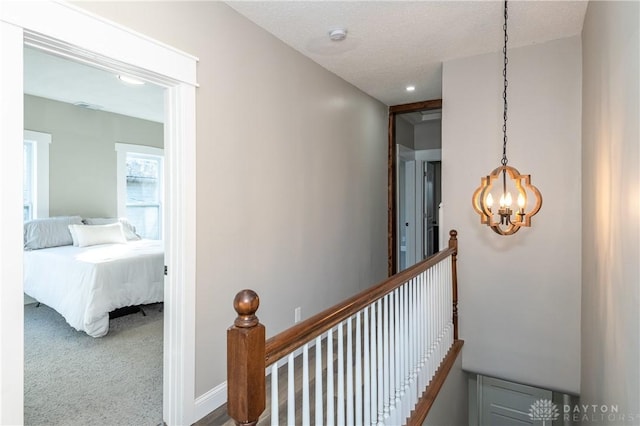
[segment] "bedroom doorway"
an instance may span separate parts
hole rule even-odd
[[[44,1],[35,9],[22,2],[7,2],[0,11],[0,45],[4,60],[16,66],[5,67],[0,75],[0,91],[3,99],[0,117],[0,150],[0,251],[0,328],[0,376],[4,391],[0,393],[0,424],[23,424],[23,362],[24,348],[22,343],[24,310],[22,287],[22,231],[23,209],[19,207],[23,187],[15,177],[23,175],[23,163],[15,160],[23,157],[23,68],[24,44],[113,72],[125,73],[165,88],[165,154],[167,161],[166,221],[164,227],[166,242],[165,264],[170,268],[164,284],[165,304],[163,379],[163,419],[168,424],[192,424],[194,408],[195,289],[195,116],[196,58],[83,11],[71,5]]]
[[[24,45],[24,123],[25,129],[24,212],[35,249],[24,253],[24,296],[35,298],[24,309],[24,424],[92,424],[96,419],[109,424],[162,424],[163,315],[164,271],[162,231],[164,214],[164,139],[163,130],[165,88],[154,84],[130,78]],[[73,225],[76,232],[70,234],[66,224],[60,227],[60,235],[73,237],[66,241],[55,241],[55,247],[40,239],[38,225],[48,224],[47,232],[57,231],[62,217],[74,217],[84,223]],[[33,130],[49,135],[48,144],[31,142]],[[124,241],[113,243],[113,237],[120,235]],[[110,233],[98,239],[95,231]],[[86,365],[100,365],[99,369],[87,369]],[[39,158],[44,147],[47,158]],[[91,268],[92,274],[78,273]]]

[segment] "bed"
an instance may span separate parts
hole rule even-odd
[[[109,312],[124,307],[163,302],[164,268],[163,241],[127,237],[121,222],[99,225],[88,225],[78,217],[53,219],[54,225],[39,226],[35,231],[25,229],[24,276],[24,292],[38,301],[51,307],[61,314],[72,327],[93,337],[105,336],[109,329]],[[69,244],[40,247],[52,243],[32,244],[34,240],[51,239],[56,232],[60,234],[53,244],[64,242]],[[69,234],[69,238],[61,232],[64,227]]]

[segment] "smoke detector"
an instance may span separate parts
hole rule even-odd
[[[333,41],[343,41],[347,36],[347,30],[343,28],[336,28],[338,29],[334,29],[329,32],[329,38]]]

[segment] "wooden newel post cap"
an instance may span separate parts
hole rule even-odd
[[[454,230],[450,230],[449,234],[451,239],[457,239],[458,232],[456,231],[458,230],[452,229]]]
[[[250,328],[256,326],[259,322],[258,317],[254,314],[257,312],[259,305],[259,296],[253,290],[245,289],[239,292],[238,292],[234,299],[233,306],[238,315],[234,322],[234,326],[241,328]]]

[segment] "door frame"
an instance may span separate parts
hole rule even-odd
[[[195,220],[195,148],[196,142],[195,99],[197,58],[64,2],[43,1],[36,4],[16,1],[3,3],[0,13],[0,49],[3,63],[12,65],[0,69],[0,242],[0,358],[0,424],[24,424],[24,372],[22,254],[21,180],[23,163],[14,159],[22,157],[23,115],[23,52],[25,43],[52,53],[108,70],[124,72],[165,87],[165,138],[167,213],[165,225],[165,262],[170,270],[165,282],[165,307],[163,379],[163,418],[168,425],[193,423],[195,403],[195,269],[196,237]]]
[[[397,176],[396,151],[395,122],[397,114],[438,109],[442,109],[442,99],[436,99],[412,103],[390,106],[389,109],[388,134],[388,220],[387,226],[388,236],[388,275],[391,276],[398,272],[397,257],[397,229],[398,225],[397,218]]]

